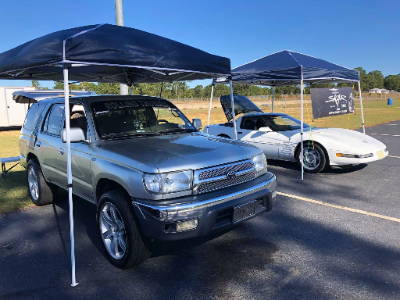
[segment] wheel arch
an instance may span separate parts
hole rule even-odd
[[[115,189],[119,190],[125,194],[128,200],[130,196],[128,192],[123,185],[116,181],[108,178],[100,178],[97,182],[95,191],[96,203],[98,203],[98,201],[102,194],[103,194],[108,191],[114,190]]]
[[[26,162],[28,162],[30,160],[35,160],[38,164],[39,162],[39,160],[37,156],[31,152],[29,152],[26,157]]]
[[[327,160],[327,165],[331,164],[330,163],[330,159],[329,154],[325,146],[318,141],[313,140],[309,139],[307,139],[303,141],[303,144],[310,142],[316,144],[321,147],[321,148],[324,152]],[[301,148],[301,142],[299,142],[295,148],[294,157],[297,162],[299,152]]]

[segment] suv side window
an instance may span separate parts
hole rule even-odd
[[[46,120],[43,127],[43,132],[50,135],[59,136],[61,135],[61,131],[63,127],[64,121],[64,105],[60,104],[56,104],[51,107],[51,108],[46,118]]]
[[[23,127],[28,130],[34,130],[37,122],[40,116],[41,109],[40,108],[38,103],[34,103],[29,109],[26,116]]]

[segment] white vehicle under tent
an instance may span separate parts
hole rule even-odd
[[[268,159],[297,162],[299,157],[301,138],[301,121],[291,116],[281,113],[268,113],[264,112],[246,97],[238,95],[234,95],[236,122],[238,139],[254,145],[263,150]],[[329,166],[340,166],[364,164],[385,158],[388,154],[386,147],[383,143],[367,135],[357,131],[339,128],[317,128],[304,123],[304,137],[305,144],[304,165],[305,171],[313,173],[320,172]],[[228,121],[228,123],[209,125],[205,129],[209,134],[227,138],[234,138],[233,132],[231,100],[229,96],[221,96],[220,101]]]
[[[299,160],[301,167],[301,180],[304,180],[304,166],[303,162],[308,152],[309,148],[307,141],[304,138],[304,85],[316,83],[334,83],[345,82],[356,83],[358,87],[361,113],[360,113],[363,132],[365,135],[365,127],[363,105],[360,84],[360,77],[358,72],[315,57],[291,51],[285,50],[261,58],[240,66],[233,69],[230,77],[221,77],[214,81],[212,86],[208,116],[208,125],[210,125],[212,103],[214,88],[214,84],[222,83],[229,83],[231,87],[231,116],[227,119],[236,120],[235,112],[237,109],[234,100],[232,89],[232,82],[269,86],[273,88],[274,93],[274,86],[291,85],[300,85],[300,141],[299,145],[300,151],[304,155],[299,155]],[[238,139],[237,122],[232,122],[230,129],[232,138]],[[273,93],[272,102],[272,112],[274,112],[274,100],[275,96]],[[208,127],[204,130],[207,132]]]

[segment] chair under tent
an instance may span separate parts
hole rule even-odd
[[[361,126],[365,135],[365,122],[359,72],[352,69],[346,68],[319,58],[314,57],[296,52],[285,50],[261,58],[237,67],[232,70],[230,77],[221,77],[214,80],[212,85],[208,115],[208,126],[210,123],[210,119],[214,89],[214,84],[224,84],[229,82],[232,95],[232,82],[275,87],[275,86],[292,85],[300,85],[300,104],[301,126],[301,153],[303,153],[304,113],[304,85],[315,83],[327,83],[350,82],[357,83],[359,95],[361,114]],[[304,180],[304,173],[303,158],[301,155],[301,180]],[[235,139],[237,139],[237,133],[236,122],[233,122],[233,127]],[[231,96],[231,106],[234,108],[234,97]],[[272,109],[274,109],[275,94],[272,99]],[[235,119],[234,109],[232,108],[233,120]]]

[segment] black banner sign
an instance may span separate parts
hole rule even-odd
[[[342,88],[311,88],[311,95],[313,114],[314,119],[328,116],[345,114],[354,113],[354,104],[352,91],[352,87],[344,87]]]

